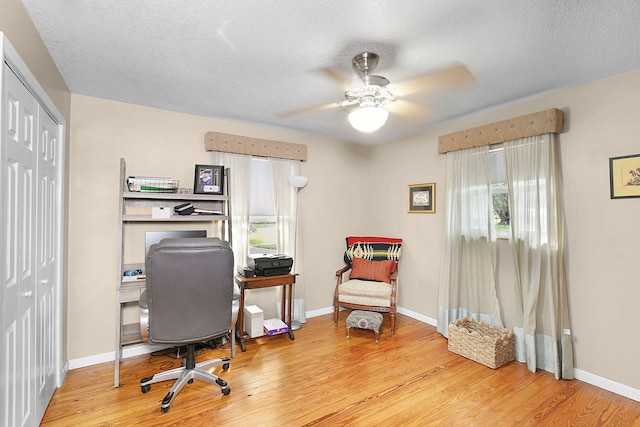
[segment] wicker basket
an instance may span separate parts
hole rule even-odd
[[[513,332],[503,328],[470,318],[464,318],[450,323],[449,330],[448,349],[451,351],[489,367],[495,369],[515,359],[515,340]]]

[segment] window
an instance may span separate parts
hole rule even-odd
[[[271,254],[277,252],[276,243],[276,221],[268,163],[266,159],[253,158],[252,161],[252,176],[250,202],[249,227],[249,254]]]
[[[510,226],[509,198],[504,148],[500,146],[491,150],[489,155],[491,179],[491,188],[496,232],[497,238],[509,238]]]

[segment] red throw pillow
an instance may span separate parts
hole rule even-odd
[[[362,258],[354,257],[352,261],[352,270],[350,276],[351,279],[358,279],[376,281],[390,283],[390,275],[395,266],[395,261],[391,260],[385,260],[377,261],[367,260]]]

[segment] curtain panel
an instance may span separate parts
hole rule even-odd
[[[234,271],[237,271],[237,267],[245,265],[247,255],[249,252],[249,226],[250,204],[251,184],[252,156],[248,155],[237,154],[218,152],[212,152],[213,165],[222,165],[230,169],[229,188],[231,219],[232,240],[231,244],[233,249],[235,262]]]
[[[564,260],[564,228],[560,178],[555,133],[512,141],[504,143],[510,204],[511,232],[510,244],[515,266],[516,306],[514,317],[514,333],[516,337],[516,360],[526,362],[532,373],[538,368],[554,373],[556,378],[573,379],[573,350],[569,319]]]
[[[286,254],[293,257],[296,269],[295,273],[301,274],[295,279],[292,320],[302,323],[306,322],[306,308],[304,296],[304,284],[302,272],[302,264],[297,257],[296,249],[302,246],[301,237],[298,233],[297,218],[298,220],[297,210],[299,193],[289,182],[288,177],[300,175],[300,161],[282,159],[269,157],[268,161],[276,219],[276,229],[277,253]],[[278,310],[280,315],[281,303],[278,303]]]
[[[455,151],[447,153],[447,184],[445,204],[445,220],[443,240],[444,244],[439,285],[437,330],[448,338],[448,324],[464,317],[470,317],[503,327],[496,291],[495,280],[496,253],[494,220],[490,184],[489,147],[484,147]]]

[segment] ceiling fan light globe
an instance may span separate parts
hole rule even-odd
[[[370,106],[356,108],[348,114],[348,119],[353,128],[361,132],[368,133],[376,131],[384,125],[388,117],[388,112],[385,108]]]

